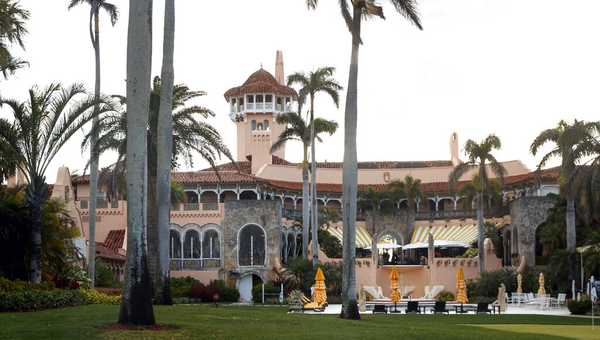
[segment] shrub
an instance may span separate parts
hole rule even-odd
[[[592,304],[591,300],[586,299],[578,301],[574,300],[569,301],[567,306],[571,314],[576,315],[584,315],[592,311]]]
[[[76,306],[86,304],[87,300],[83,292],[79,290],[51,290],[47,291],[39,290],[24,290],[13,292],[0,292],[0,312],[13,312],[34,311],[55,308],[61,308],[71,306]]]
[[[478,256],[479,252],[480,251],[476,248],[469,248],[460,256],[458,257],[465,258],[474,258]]]
[[[455,295],[450,292],[444,291],[440,293],[437,298],[438,301],[444,301],[446,302],[455,300]]]
[[[318,239],[320,247],[326,255],[330,258],[341,258],[343,249],[340,241],[328,231],[324,229],[318,229]]]
[[[477,302],[487,302],[487,300],[496,301],[498,294],[498,289],[503,282],[508,292],[516,290],[516,277],[514,272],[508,269],[501,269],[496,271],[482,273],[479,279],[467,281],[467,294],[470,300],[476,301],[480,297],[482,301]]]
[[[46,281],[38,284],[34,284],[24,281],[18,280],[12,281],[8,279],[0,277],[0,292],[17,292],[29,290],[33,290],[46,291],[55,289],[54,283]]]
[[[88,304],[110,304],[115,305],[120,304],[121,300],[121,296],[115,295],[109,295],[98,291],[94,289],[79,289],[85,297]]]
[[[106,264],[101,260],[96,261],[95,283],[97,287],[104,287],[115,288],[119,286],[119,283],[114,274]]]
[[[189,297],[190,291],[194,283],[199,283],[199,281],[191,277],[184,277],[182,278],[171,278],[170,281],[171,294],[173,298]]]
[[[212,302],[214,301],[214,296],[218,294],[218,302],[237,302],[239,299],[239,293],[237,289],[228,287],[224,280],[215,280],[210,282],[209,285],[205,285],[196,280],[195,279],[188,292],[184,297],[189,298],[193,301]]]

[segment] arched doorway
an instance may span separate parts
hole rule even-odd
[[[263,283],[262,279],[257,274],[253,273],[248,273],[240,277],[239,281],[238,290],[240,294],[240,301],[249,303],[253,301],[253,297],[252,290],[254,286],[258,285]]]

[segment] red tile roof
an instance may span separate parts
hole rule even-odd
[[[249,161],[238,161],[236,162],[231,162],[219,165],[218,164],[215,168],[219,171],[239,171],[246,174],[250,174],[251,172],[251,162]],[[210,168],[201,169],[204,171],[214,171],[212,167],[208,167]]]
[[[237,184],[260,183],[264,182],[264,180],[257,178],[253,175],[242,173],[235,171],[219,171],[218,174],[212,170],[207,171],[185,172],[176,172],[172,174],[172,178],[175,182],[184,183],[198,183],[198,182],[206,184]]]
[[[96,242],[96,256],[99,258],[103,258],[113,260],[121,261],[125,262],[126,258],[126,257],[116,252],[116,251],[105,246],[104,243],[98,242]]]
[[[245,81],[243,85],[229,89],[224,95],[226,99],[230,97],[238,96],[251,93],[273,93],[277,95],[297,97],[297,93],[293,88],[279,84],[275,78],[267,71],[261,68],[261,69],[255,72]]]
[[[104,246],[115,251],[116,251],[123,248],[123,246],[125,238],[125,229],[119,229],[115,230],[110,230],[104,241]]]

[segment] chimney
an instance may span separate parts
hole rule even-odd
[[[449,142],[450,150],[451,161],[454,167],[455,166],[456,166],[462,162],[459,157],[459,149],[458,134],[455,132],[453,132],[450,138],[450,144]]]
[[[282,85],[285,85],[284,69],[283,59],[283,55],[281,50],[277,50],[276,53],[275,77],[278,83]]]

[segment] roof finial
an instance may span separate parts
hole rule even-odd
[[[263,64],[261,61],[260,65],[260,69],[263,69]]]

